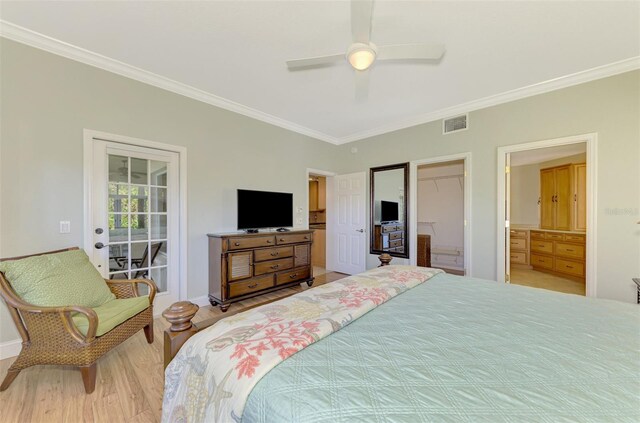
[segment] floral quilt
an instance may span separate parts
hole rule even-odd
[[[282,300],[241,313],[222,320],[192,337],[182,348],[166,370],[162,422],[240,422],[246,401],[256,383],[274,367],[290,356],[347,325],[381,304],[443,272],[435,269],[406,266],[385,266],[310,289]]]

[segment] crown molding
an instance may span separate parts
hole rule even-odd
[[[615,75],[635,70],[640,69],[640,55],[631,58],[568,75],[480,99],[436,111],[415,116],[411,118],[339,138],[339,145],[376,136],[446,118],[490,107],[537,95]]]
[[[631,58],[531,85],[436,111],[414,116],[400,121],[340,137],[330,135],[263,112],[179,82],[67,43],[0,19],[0,36],[58,55],[169,91],[227,110],[237,113],[316,139],[336,145],[340,145],[384,134],[465,113],[537,95],[634,70],[640,69],[640,55]]]
[[[252,108],[148,71],[130,65],[56,39],[14,24],[4,20],[0,20],[0,36],[24,44],[61,56],[129,78],[224,109],[237,113],[307,136],[334,144],[340,143],[337,138]]]

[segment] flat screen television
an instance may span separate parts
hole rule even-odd
[[[384,222],[397,221],[399,217],[398,213],[399,206],[397,202],[391,202],[382,200],[381,203],[381,221]]]
[[[237,226],[238,230],[289,227],[293,226],[293,193],[287,193],[247,190],[237,189]]]

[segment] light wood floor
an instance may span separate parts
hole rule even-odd
[[[541,288],[566,293],[575,294],[584,296],[586,288],[584,282],[580,282],[533,270],[511,267],[511,283],[514,284],[523,285],[537,288]]]
[[[163,375],[163,331],[168,325],[162,317],[155,320],[155,343],[148,345],[142,331],[101,358],[98,362],[96,390],[90,395],[85,394],[80,374],[76,369],[57,366],[38,366],[23,370],[9,388],[0,394],[0,423],[27,422],[49,423],[64,422],[72,423],[81,422],[160,422],[164,380]],[[248,300],[231,305],[230,310],[236,307],[246,307],[256,303],[286,295],[294,290],[308,289],[305,283],[297,287],[268,294],[257,299]],[[221,315],[219,308],[207,306],[200,309],[194,321]],[[317,276],[314,286],[340,279],[347,276],[333,272]],[[0,378],[4,378],[6,371],[14,359],[0,360]]]

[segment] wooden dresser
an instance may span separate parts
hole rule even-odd
[[[530,243],[529,236],[529,229],[510,229],[510,261],[511,265],[521,265],[524,267],[528,267],[530,258],[530,254],[529,247]]]
[[[242,233],[220,234],[208,234],[209,246],[209,300],[212,305],[219,305],[223,312],[227,310],[231,303],[304,282],[311,286],[314,280],[311,263],[311,248],[313,240],[313,230],[283,232],[266,232],[251,234]]]
[[[538,270],[556,274],[578,280],[584,281],[586,273],[585,265],[586,259],[586,248],[585,244],[586,236],[584,233],[535,230],[530,230],[530,263],[534,270]]]
[[[375,225],[374,244],[374,249],[386,252],[405,252],[404,228],[404,224],[396,222],[389,223],[379,224]]]

